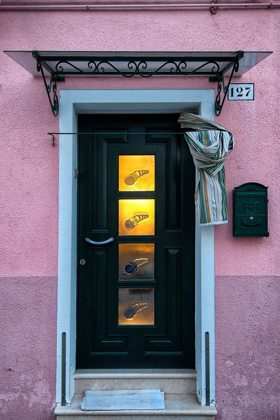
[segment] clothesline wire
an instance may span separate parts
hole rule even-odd
[[[120,135],[124,135],[122,134],[129,135],[144,135],[142,134],[149,135],[154,135],[154,134],[158,135],[175,134],[173,135],[180,134],[184,134],[184,131],[180,131],[182,132],[154,132],[150,133],[144,132],[128,133],[124,132],[125,133],[117,132],[61,132],[52,132],[46,133],[51,136],[56,135],[97,135],[95,134],[101,135],[99,134],[108,135],[113,135],[111,134]]]

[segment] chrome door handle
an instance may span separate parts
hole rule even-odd
[[[90,244],[95,245],[104,245],[110,243],[114,241],[114,238],[112,237],[104,241],[99,242],[93,241],[88,238],[85,238],[85,241]]]

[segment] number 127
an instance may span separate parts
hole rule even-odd
[[[245,99],[243,100],[249,99],[247,100],[253,99],[254,96],[253,85],[238,86],[230,85],[229,92],[229,99],[234,98],[232,99],[236,98]]]

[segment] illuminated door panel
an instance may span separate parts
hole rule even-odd
[[[155,199],[119,199],[119,235],[155,235]]]
[[[154,253],[155,245],[150,243],[141,244],[141,243],[128,243],[124,244],[119,244],[119,279],[124,280],[143,279],[150,280],[154,279]]]
[[[131,326],[132,325],[154,325],[154,288],[119,288],[119,309],[118,324],[121,325]]]
[[[119,191],[155,191],[155,156],[149,155],[123,155],[119,157]]]

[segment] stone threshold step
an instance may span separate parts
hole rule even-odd
[[[120,369],[110,370],[99,370],[78,370],[75,374],[75,394],[82,394],[87,390],[98,391],[121,390],[125,389],[134,390],[159,389],[163,391],[167,394],[175,394],[196,395],[196,372],[193,370],[177,370],[167,369],[163,370],[149,369],[128,369],[124,370]]]
[[[215,416],[217,412],[215,407],[210,407],[200,406],[195,396],[191,395],[171,395],[165,394],[165,410],[134,410],[112,411],[81,411],[80,406],[82,401],[83,395],[76,395],[73,399],[71,405],[64,407],[56,407],[55,412],[57,420],[104,420],[108,419],[117,420],[172,420],[173,418],[177,420],[214,420]]]

